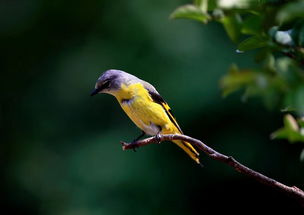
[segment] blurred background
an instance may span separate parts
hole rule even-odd
[[[168,19],[169,15],[176,7],[191,2],[187,0],[149,1],[133,0],[129,1],[93,0],[82,1],[36,0],[0,0],[1,83],[1,100],[0,109],[1,143],[0,147],[2,214],[91,215],[106,214],[202,214],[211,211],[224,210],[228,212],[236,212],[245,209],[252,211],[276,211],[301,209],[297,203],[283,194],[265,186],[202,154],[201,158],[204,168],[197,165],[180,149],[170,142],[140,148],[136,151],[122,151],[119,141],[131,141],[141,133],[127,117],[114,98],[108,95],[89,96],[96,80],[103,71],[113,68],[124,70],[152,83],[169,103],[184,133],[199,139],[224,154],[231,155],[244,164],[288,185],[295,185],[303,188],[303,164],[299,160],[301,145],[269,140],[270,133],[282,126],[281,113],[266,110],[259,100],[251,99],[245,103],[240,101],[241,94],[235,94],[223,100],[219,86],[219,80],[233,62],[244,68],[254,65],[251,53],[238,54],[221,27],[215,24],[203,25],[193,21]]]

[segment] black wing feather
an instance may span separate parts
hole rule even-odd
[[[147,89],[151,97],[154,102],[160,104],[164,109],[170,120],[176,127],[180,131],[181,135],[183,133],[181,129],[177,123],[171,109],[164,99],[163,99],[159,93],[151,91],[152,90]]]

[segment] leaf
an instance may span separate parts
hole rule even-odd
[[[282,96],[282,92],[285,92],[286,88],[286,84],[280,77],[276,76],[274,72],[265,72],[265,69],[261,70],[252,70],[246,69],[239,70],[234,64],[230,69],[227,75],[224,76],[220,81],[220,86],[222,89],[222,95],[225,97],[230,94],[241,89],[245,91],[242,96],[242,101],[246,101],[250,97],[257,96],[261,97],[263,101],[267,108],[272,109],[281,103]]]
[[[287,113],[284,117],[284,127],[272,133],[271,136],[272,139],[288,139],[291,143],[298,142],[304,142],[304,135],[299,128],[297,122],[292,115],[288,114]]]
[[[238,49],[240,51],[246,51],[254,49],[263,47],[267,45],[267,39],[266,41],[265,37],[259,36],[253,36],[243,40],[240,44],[239,42]]]
[[[278,26],[275,26],[271,27],[268,31],[268,33],[271,38],[274,38],[277,31],[278,31],[279,27]]]
[[[298,20],[292,29],[291,32],[291,36],[295,42],[296,45],[303,47],[304,45],[304,20],[299,20],[299,22]]]
[[[276,72],[276,68],[275,66],[276,60],[270,49],[264,48],[262,48],[264,49],[258,50],[260,51],[256,54],[255,59],[256,62],[262,64],[263,68],[265,72],[267,71],[274,73]]]
[[[294,99],[295,105],[294,103],[296,111],[301,115],[303,115],[304,113],[304,87],[303,85],[299,87],[296,91],[294,97],[295,101]]]
[[[298,67],[297,63],[295,60],[288,57],[279,57],[281,58],[277,58],[275,64],[275,68],[276,72],[279,76],[285,83],[287,87],[285,93],[286,91],[285,95],[290,97],[291,98],[294,93],[294,92],[298,86],[303,84],[302,70]]]
[[[217,7],[217,1],[212,0],[208,0],[208,11],[212,11],[216,9]]]
[[[250,16],[246,18],[243,22],[242,26],[241,31],[243,34],[256,35],[260,33],[261,33],[262,29],[262,23],[263,19],[261,15],[250,15]]]
[[[299,126],[298,126],[297,122],[293,116],[289,114],[286,114],[284,118],[284,124],[286,128],[292,130],[297,131],[299,130]]]
[[[206,13],[208,10],[208,0],[195,0],[194,2],[196,6],[202,10],[202,11]]]
[[[225,97],[233,92],[234,92],[246,86],[251,83],[255,80],[256,75],[254,72],[250,71],[240,71],[236,65],[232,65],[229,70],[228,74],[223,77],[220,81],[220,85],[223,91],[223,96]]]
[[[209,14],[203,11],[198,7],[193,5],[185,5],[180,7],[179,7],[174,11],[171,13],[170,18],[173,19],[180,19],[178,18],[185,19],[191,19],[205,23],[207,23],[210,18]]]
[[[298,18],[303,18],[304,16],[304,1],[298,1],[296,2],[288,3],[279,10],[276,17],[277,22],[280,24],[288,22]]]
[[[236,15],[226,16],[219,20],[223,25],[229,37],[232,41],[236,43],[238,40],[240,35],[241,25],[242,21],[240,16],[238,14],[234,14]]]
[[[304,87],[303,85],[299,85],[301,86],[296,87],[293,89],[288,91],[288,92],[285,97],[284,105],[289,108],[290,108],[295,111],[300,115],[303,115],[304,113]]]
[[[200,6],[204,0],[195,0],[194,3],[196,6]]]
[[[198,7],[203,9],[204,8],[203,12],[204,11],[211,11],[217,8],[217,1],[211,0],[194,0],[194,5],[196,5]]]
[[[274,58],[273,54],[269,53],[265,56],[264,64],[265,65],[263,65],[266,70],[268,71],[275,72],[275,56]]]
[[[276,66],[277,72],[283,76],[284,74],[288,74],[288,71],[290,71],[290,67],[294,64],[293,63],[292,59],[291,59],[287,57],[280,57],[282,58],[278,58],[276,62]]]
[[[284,128],[280,129],[271,134],[271,138],[274,139],[286,139],[290,142],[292,143],[299,142],[304,142],[304,136],[300,134],[300,132],[289,130],[288,130]]]
[[[304,45],[304,23],[299,31],[297,45],[300,45],[298,46],[303,47]]]
[[[298,124],[302,127],[303,130],[304,126],[304,117],[300,118],[297,120]]]

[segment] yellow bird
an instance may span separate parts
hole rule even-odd
[[[101,93],[105,93],[113,95],[118,101],[122,108],[128,116],[136,125],[139,128],[144,132],[134,140],[137,140],[146,134],[153,136],[159,134],[183,134],[183,133],[172,113],[171,109],[157,91],[151,84],[123,71],[111,69],[103,73],[97,80],[94,91],[91,94],[91,96]],[[178,140],[174,140],[173,142],[183,149],[193,160],[200,164],[199,158],[199,154],[191,144],[187,142]]]

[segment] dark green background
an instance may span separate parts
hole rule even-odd
[[[122,111],[114,98],[108,95],[89,96],[99,75],[109,68],[121,69],[152,83],[171,106],[180,125],[186,134],[202,140],[211,147],[225,154],[231,155],[244,164],[284,183],[303,187],[303,166],[298,159],[302,147],[298,144],[291,145],[286,142],[270,141],[269,134],[282,126],[281,113],[264,109],[262,103],[254,99],[242,104],[239,93],[223,99],[219,87],[219,80],[233,61],[243,68],[254,66],[251,53],[236,54],[235,48],[219,25],[212,24],[205,26],[196,22],[180,20],[174,21],[168,19],[169,14],[177,7],[190,1],[172,0],[167,1],[155,0],[106,1],[92,0],[85,1],[39,0],[1,0],[0,5],[1,81],[1,104],[0,109],[1,143],[0,154],[1,168],[2,212],[9,214],[83,215],[112,214],[204,214],[221,210],[228,212],[253,211],[280,211],[284,209],[295,210],[300,208],[293,200],[280,193],[236,172],[229,167],[202,154],[201,158],[204,168],[197,165],[181,150],[169,142],[142,148],[135,152],[121,150],[120,140],[130,141],[141,133]]]

